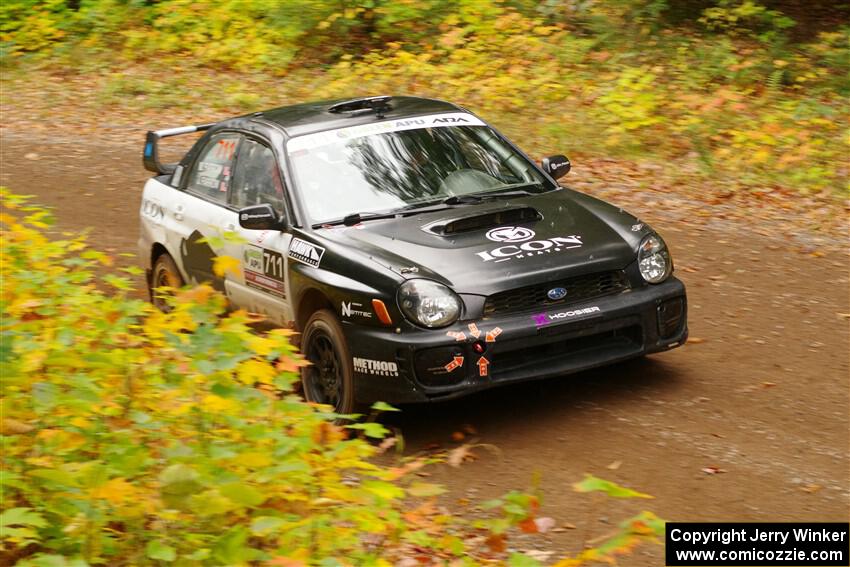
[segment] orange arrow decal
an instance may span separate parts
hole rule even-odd
[[[476,339],[480,337],[481,333],[481,332],[478,328],[475,323],[470,323],[468,326],[471,335],[475,337]]]
[[[464,360],[464,356],[454,356],[453,360],[447,364],[444,367],[447,372],[451,372],[457,368],[462,367]]]
[[[483,377],[488,375],[488,367],[490,363],[486,358],[482,356],[478,361],[479,373],[480,376]]]
[[[466,337],[465,333],[461,332],[449,331],[448,333],[447,331],[447,336],[454,338],[457,342],[463,341],[467,338]]]
[[[491,331],[487,333],[486,334],[486,342],[495,342],[497,337],[502,333],[502,329],[500,327],[496,327]]]

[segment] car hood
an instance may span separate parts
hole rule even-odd
[[[649,229],[630,214],[591,197],[568,189],[560,189],[526,197],[479,202],[406,217],[364,222],[356,226],[320,230],[325,238],[350,247],[406,278],[423,277],[441,281],[460,294],[489,295],[498,291],[600,271],[622,269],[635,260],[637,247],[641,238]]]

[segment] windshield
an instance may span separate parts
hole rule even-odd
[[[427,203],[437,203],[450,197],[502,191],[509,187],[521,185],[530,191],[552,189],[553,185],[526,159],[507,144],[490,128],[474,116],[464,113],[452,113],[381,122],[295,137],[288,142],[287,149],[294,177],[310,217],[318,223],[336,220],[352,214],[387,212]]]

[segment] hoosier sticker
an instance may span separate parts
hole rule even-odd
[[[323,255],[325,251],[323,247],[306,242],[297,238],[293,238],[289,250],[289,257],[314,267],[319,267]]]
[[[601,311],[598,306],[593,306],[587,308],[581,309],[562,311],[554,313],[542,313],[531,315],[537,327],[545,326],[552,322],[597,313]]]

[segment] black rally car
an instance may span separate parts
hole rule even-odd
[[[470,111],[447,102],[409,97],[375,97],[295,105],[210,124],[148,132],[143,163],[156,174],[145,186],[141,209],[142,229],[139,243],[151,288],[210,280],[236,306],[263,313],[279,325],[294,325],[301,333],[301,349],[312,364],[302,372],[307,399],[330,404],[344,414],[360,403],[379,399],[397,403],[443,399],[504,383],[565,374],[683,345],[687,336],[685,288],[672,274],[674,263],[662,238],[643,222],[611,205],[557,184],[571,166],[564,156],[547,157],[540,166]],[[158,159],[160,138],[198,131],[205,132],[178,164],[164,164]],[[217,279],[211,265],[218,254],[239,258],[242,269]],[[237,231],[243,239],[212,237]]]

